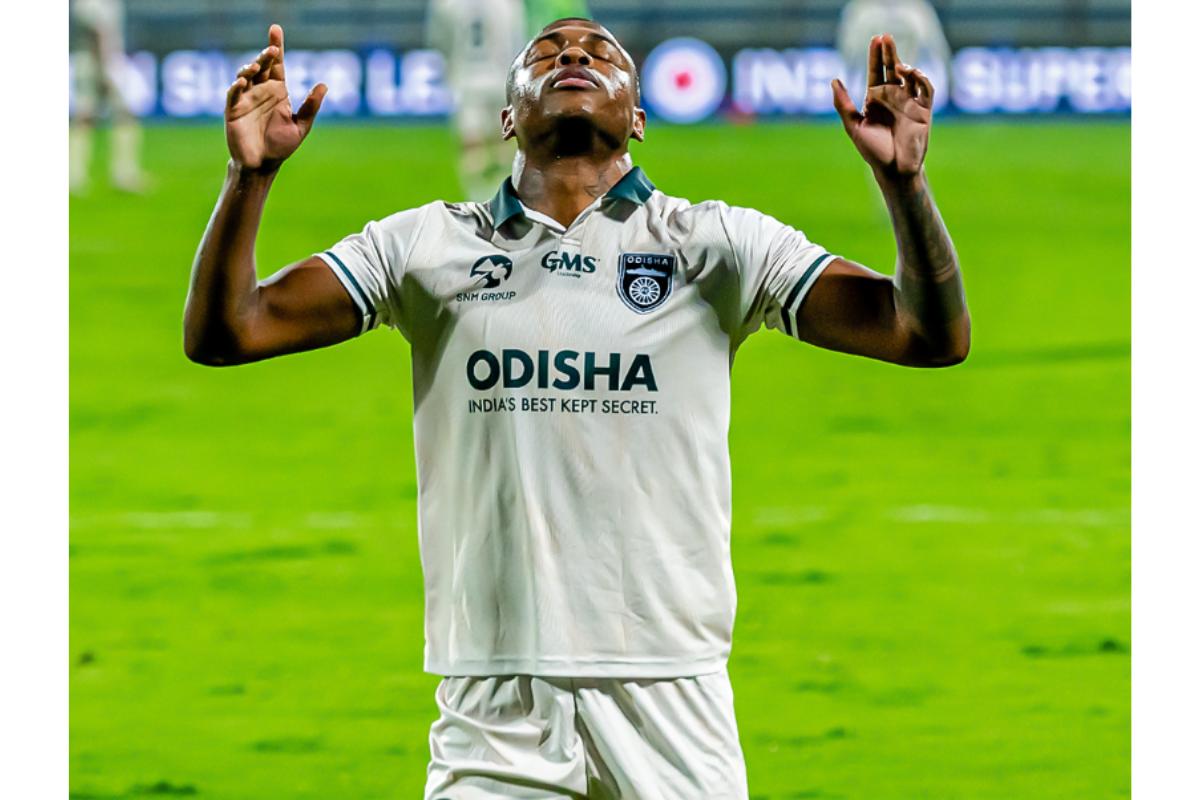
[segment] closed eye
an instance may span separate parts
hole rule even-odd
[[[614,56],[612,45],[604,39],[593,39],[584,42],[584,46],[589,56],[595,60],[611,64],[620,64]],[[536,50],[530,53],[527,63],[531,64],[548,59],[556,59],[561,53],[561,47],[554,51]]]

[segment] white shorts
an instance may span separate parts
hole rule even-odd
[[[425,792],[426,800],[545,800],[562,798],[600,800],[741,800],[748,797],[744,760],[738,739],[731,686],[726,671],[699,676],[669,679],[567,678],[520,676],[443,678],[435,694],[440,713],[430,732],[431,758]]]
[[[128,115],[128,105],[124,97],[121,86],[125,64],[123,56],[118,56],[108,63],[100,63],[90,50],[82,50],[75,54],[73,62],[74,72],[74,107],[73,112],[76,117],[87,118],[95,117],[99,113],[101,101],[107,102],[111,114]]]

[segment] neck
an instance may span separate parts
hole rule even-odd
[[[513,183],[518,195],[525,205],[554,219],[565,227],[569,227],[582,211],[605,193],[633,168],[625,146],[618,149],[599,148],[590,152],[569,155],[552,149],[533,148],[518,153],[514,166]]]

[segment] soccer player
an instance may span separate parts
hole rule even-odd
[[[635,66],[612,34],[592,21],[565,18],[546,27],[512,62],[501,131],[519,146],[514,172],[488,203],[432,203],[393,214],[260,282],[253,252],[264,203],[281,166],[310,131],[326,89],[319,84],[293,115],[284,84],[283,31],[273,25],[266,50],[240,72],[228,95],[226,130],[231,157],[224,187],[195,259],[184,320],[186,354],[204,365],[238,364],[334,344],[381,326],[396,328],[411,344],[425,613],[425,670],[443,677],[435,696],[441,715],[432,726],[426,798],[746,798],[747,786],[727,671],[736,600],[730,558],[729,367],[740,344],[763,325],[814,345],[915,367],[960,363],[968,353],[969,323],[957,258],[923,172],[934,88],[920,72],[901,63],[890,36],[871,38],[868,101],[857,109],[840,81],[833,84],[833,101],[853,145],[873,169],[891,213],[898,253],[894,279],[831,253],[794,228],[754,210],[672,197],[632,164],[627,145],[645,134]]]
[[[69,177],[70,191],[77,194],[85,192],[88,186],[93,135],[101,102],[106,103],[112,119],[110,150],[110,173],[112,185],[122,191],[139,192],[145,189],[145,179],[139,164],[140,130],[136,116],[131,112],[121,93],[121,75],[124,68],[124,10],[122,0],[72,0],[72,13],[85,39],[86,47],[76,55],[75,96],[75,111],[69,131]]]
[[[548,23],[565,18],[576,18],[581,19],[590,17],[587,0],[524,0],[526,23],[529,37],[534,38]]]
[[[452,90],[454,101],[453,117],[459,140],[459,178],[466,197],[478,201],[485,200],[511,169],[514,148],[498,136],[498,113],[505,104],[505,77],[513,54],[525,41],[525,16],[521,0],[432,0],[427,19],[427,36],[430,46],[441,51],[445,59],[447,80]]]

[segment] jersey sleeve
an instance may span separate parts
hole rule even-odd
[[[315,255],[325,262],[343,286],[358,310],[362,325],[361,334],[382,324],[394,327],[401,326],[403,309],[400,301],[399,288],[419,231],[419,209],[398,213],[379,221],[369,221],[361,232],[349,235],[328,249]]]
[[[737,269],[742,318],[744,322],[743,338],[763,326],[782,331],[793,338],[798,334],[798,315],[805,298],[834,256],[823,247],[808,240],[804,233],[770,216],[751,209],[724,206],[721,210],[721,219],[730,244],[732,260]]]

